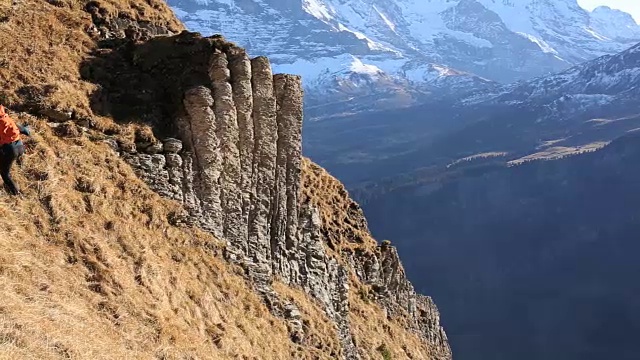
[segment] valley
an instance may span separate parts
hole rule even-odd
[[[442,181],[424,179],[420,182],[398,186],[362,202],[373,232],[380,238],[391,239],[405,257],[405,267],[420,291],[430,291],[440,306],[456,359],[635,359],[640,350],[634,336],[640,331],[640,308],[636,300],[640,289],[634,280],[640,273],[636,257],[638,251],[637,234],[640,229],[639,169],[636,165],[640,159],[640,134],[635,132],[614,141],[601,150],[552,161],[533,161],[520,166],[506,167],[496,163],[466,168]]]

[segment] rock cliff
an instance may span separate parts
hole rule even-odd
[[[73,300],[93,317],[102,317],[105,309],[115,314],[104,333],[110,344],[124,344],[120,350],[160,358],[183,358],[195,353],[216,358],[238,358],[252,353],[248,348],[232,348],[237,339],[257,348],[253,356],[266,359],[373,359],[386,354],[415,359],[448,359],[452,357],[433,302],[415,293],[392,246],[380,246],[371,238],[363,214],[338,181],[301,156],[302,94],[300,77],[273,73],[268,58],[249,58],[245,51],[217,36],[206,38],[184,31],[162,2],[129,0],[65,1],[26,0],[12,4],[2,24],[0,58],[9,60],[0,69],[1,101],[38,128],[30,165],[21,179],[27,195],[25,203],[16,204],[21,219],[41,215],[30,230],[21,232],[18,243],[42,244],[41,238],[59,239],[43,254],[69,252],[70,267],[48,258],[41,265],[63,273],[71,267],[89,272],[86,278],[67,274],[98,306],[74,295]],[[225,303],[258,294],[261,301],[246,310],[275,330],[279,340],[274,345],[264,341],[265,327],[241,322],[243,305]],[[57,338],[69,348],[82,349],[75,336],[64,339],[46,330],[33,343],[45,349]],[[189,261],[200,270],[175,270],[186,258],[178,253],[177,239],[198,251]],[[9,312],[19,323],[32,323],[21,315],[28,306],[20,295]],[[149,327],[156,328],[150,343],[129,336],[130,331],[144,331]],[[8,234],[16,234],[12,227],[24,228],[24,222],[2,220]],[[152,254],[171,254],[163,264],[144,258]],[[39,306],[53,314],[53,300],[49,295]],[[233,317],[219,316],[210,309],[233,310]],[[194,335],[175,348],[177,334]],[[175,355],[150,355],[160,346]],[[97,259],[76,264],[75,258],[87,259],[87,250]],[[132,244],[144,243],[138,255],[131,251]],[[211,268],[220,253],[227,261]],[[139,301],[121,308],[136,293]],[[26,327],[13,329],[27,339]],[[156,320],[149,321],[145,311],[155,312]],[[87,242],[75,248],[70,239]],[[107,256],[99,249],[116,247]],[[224,241],[224,249],[218,249],[216,238]],[[133,170],[147,185],[130,176]],[[65,290],[65,286],[53,286],[55,292]],[[15,345],[28,352],[31,345]],[[169,200],[160,200],[150,189]],[[77,324],[91,323],[78,317]],[[44,186],[52,193],[41,193]]]
[[[193,68],[204,77],[193,80],[182,79],[181,102],[166,114],[174,123],[179,139],[168,138],[158,147],[139,142],[137,149],[129,148],[121,154],[151,187],[161,195],[182,202],[186,211],[183,221],[203,228],[227,242],[227,259],[241,265],[274,311],[289,320],[292,340],[303,341],[305,328],[296,318],[295,306],[281,299],[271,286],[274,280],[302,288],[319,302],[336,326],[342,347],[342,359],[360,359],[349,321],[351,286],[363,284],[370,290],[366,295],[386,309],[389,317],[402,318],[407,327],[420,334],[434,351],[434,358],[451,358],[446,336],[440,325],[438,312],[431,299],[417,295],[407,279],[395,249],[387,245],[377,247],[370,237],[364,217],[358,205],[352,202],[340,184],[318,167],[302,157],[301,144],[303,93],[300,76],[273,74],[268,58],[260,57],[250,59],[243,49],[222,42],[221,38],[204,38],[186,32],[176,36],[157,40],[157,44],[166,45],[170,40],[179,48],[181,39],[189,38],[192,46],[209,49],[197,55],[208,58],[195,60]],[[338,220],[322,214],[322,203],[315,200],[323,197],[321,184],[312,184],[317,177],[334,184],[343,198],[348,216]],[[152,71],[169,75],[170,63],[160,61]],[[343,223],[347,229],[329,229],[325,222]],[[147,54],[155,44],[152,40],[144,45]],[[339,248],[344,243],[358,246]],[[323,204],[328,210],[336,204]]]

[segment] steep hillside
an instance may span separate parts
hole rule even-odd
[[[16,199],[4,195],[0,200],[3,259],[0,271],[2,302],[0,358],[134,358],[371,359],[382,358],[451,359],[451,353],[432,299],[417,294],[406,278],[395,249],[372,240],[362,213],[339,182],[301,156],[302,93],[298,76],[272,74],[267,58],[249,59],[245,52],[220,37],[205,38],[183,30],[164,3],[151,1],[54,1],[28,0],[2,5],[0,78],[4,84],[0,97],[17,119],[33,124],[36,134],[29,142],[23,166],[14,171],[26,194]]]
[[[640,266],[637,261],[640,202],[638,195],[640,148],[640,137],[637,131],[612,142],[601,150],[554,160],[540,160],[509,167],[479,162],[469,165],[447,180],[424,178],[420,182],[397,187],[388,194],[363,205],[377,236],[394,236],[410,276],[419,289],[429,289],[440,306],[456,359],[588,360],[605,359],[636,359],[640,349],[635,335],[640,331],[640,307],[637,301],[640,291],[636,280],[640,273]],[[434,277],[426,275],[435,273],[446,275]]]
[[[95,143],[85,136],[58,138],[44,121],[21,115],[18,119],[30,121],[38,135],[28,143],[28,152],[22,168],[15,173],[25,192],[22,198],[10,198],[4,193],[0,202],[0,233],[1,239],[0,291],[2,295],[0,357],[9,359],[30,358],[50,359],[169,358],[287,358],[289,354],[312,358],[321,351],[312,348],[302,349],[292,344],[285,324],[271,314],[243,277],[240,269],[228,265],[221,259],[222,243],[203,231],[170,225],[169,219],[180,207],[155,195],[107,145]],[[312,315],[329,347],[333,333],[322,324],[327,321],[317,310]]]

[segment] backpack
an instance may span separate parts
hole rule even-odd
[[[20,139],[20,131],[17,125],[6,113],[4,106],[0,105],[0,146],[11,143]]]

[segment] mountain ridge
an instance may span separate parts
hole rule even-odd
[[[306,149],[308,153],[353,188],[388,177],[389,170],[399,178],[425,167],[443,166],[471,156],[487,153],[500,153],[503,160],[512,161],[562,147],[578,149],[602,142],[608,142],[637,127],[639,109],[635,101],[640,80],[639,43],[617,54],[604,56],[573,67],[553,75],[540,77],[529,81],[496,87],[491,91],[481,91],[455,100],[428,102],[422,105],[364,115],[349,115],[334,119],[307,123]],[[328,145],[323,139],[327,133],[337,140]]]
[[[406,94],[416,90],[439,92],[460,79],[463,88],[474,76],[500,82],[512,82],[559,71],[581,62],[606,54],[618,52],[640,40],[640,27],[618,11],[603,9],[591,14],[572,0],[558,2],[540,1],[519,2],[486,0],[438,1],[423,4],[407,0],[397,0],[393,2],[345,2],[334,0],[296,2],[279,5],[268,1],[249,6],[243,3],[210,1],[205,3],[188,0],[176,0],[169,3],[191,30],[212,34],[241,23],[250,31],[243,33],[229,33],[228,37],[246,46],[252,51],[270,55],[278,71],[302,74],[312,105],[321,102],[328,89],[335,89],[335,81],[348,82],[351,73],[369,76],[369,85],[360,87],[361,97],[366,96],[385,86],[385,82],[377,83],[368,71],[353,71],[352,64],[359,63],[376,68],[403,84],[401,92]],[[448,78],[447,72],[432,71],[434,65],[452,69],[451,73],[468,74],[454,77],[443,84],[433,83],[430,79]],[[250,45],[264,33],[270,33],[270,48]],[[326,71],[337,76],[319,81],[321,74]],[[479,90],[483,90],[487,83],[471,81]],[[414,96],[412,103],[421,102],[421,96]],[[354,96],[348,93],[342,97]]]

